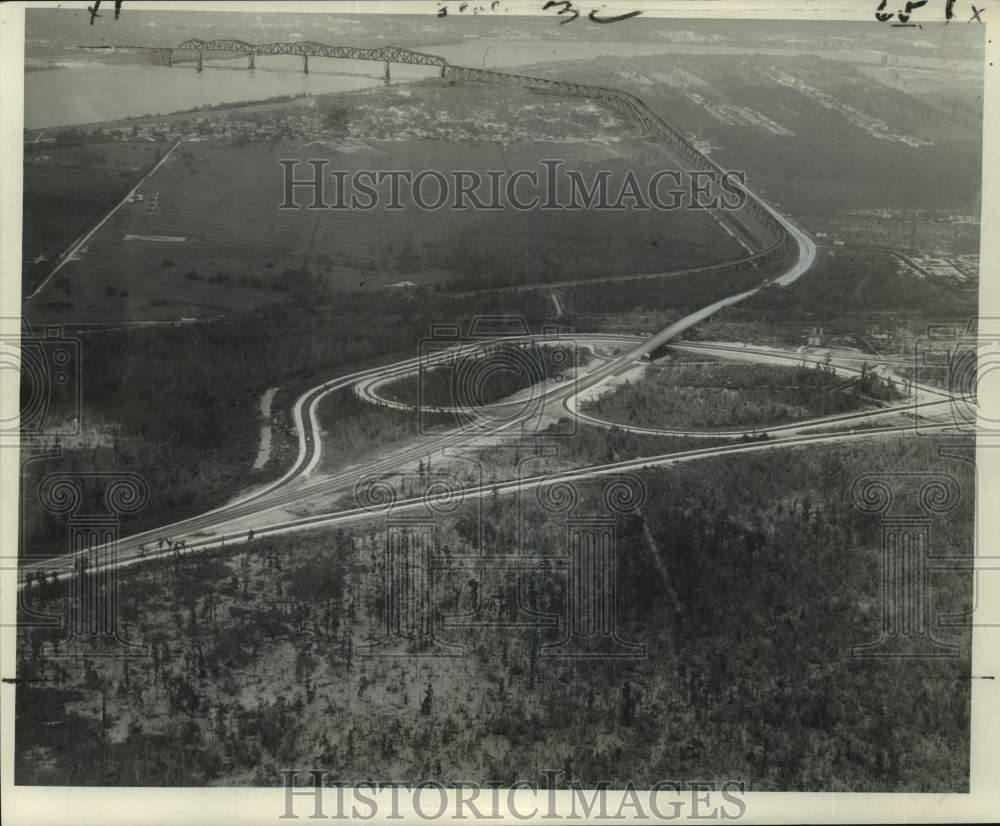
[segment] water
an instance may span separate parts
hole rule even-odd
[[[179,111],[201,105],[262,99],[278,95],[302,93],[316,94],[359,90],[379,85],[383,63],[312,58],[309,75],[302,72],[302,58],[291,56],[258,56],[254,72],[246,70],[245,57],[205,62],[205,71],[197,73],[190,62],[168,67],[145,64],[106,64],[89,61],[85,52],[82,60],[59,63],[60,68],[25,73],[25,127],[31,129],[98,122],[131,116]],[[656,43],[470,39],[463,42],[420,47],[418,51],[441,56],[453,64],[481,68],[510,69],[531,64],[588,59],[600,55],[625,57],[658,54],[735,54],[746,53],[789,54],[810,53],[858,63],[876,63],[878,54],[866,50],[829,52],[797,47],[766,49],[669,42]],[[435,68],[392,64],[391,71],[394,82],[436,75]]]
[[[84,61],[60,64],[63,68],[25,72],[25,128],[32,129],[91,123],[147,114],[164,114],[209,104],[263,99],[274,96],[301,93],[316,94],[359,90],[379,85],[384,65],[369,61],[338,61],[311,59],[309,75],[302,72],[302,58],[286,56],[257,57],[255,71],[246,70],[245,58],[228,61],[206,61],[204,71],[198,74],[191,63],[176,64],[172,67],[144,64],[106,64]],[[394,80],[434,75],[435,71],[427,67],[409,67],[392,65],[391,69]]]

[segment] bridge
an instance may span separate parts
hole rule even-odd
[[[453,65],[443,57],[394,46],[366,47],[323,44],[312,40],[256,44],[237,39],[215,39],[207,41],[193,37],[174,47],[146,46],[119,47],[156,53],[163,65],[172,66],[175,52],[197,53],[197,71],[202,71],[205,53],[246,55],[249,69],[253,68],[256,55],[297,55],[303,57],[303,71],[309,72],[309,57],[377,61],[385,64],[384,79],[389,81],[391,63],[437,67],[440,77],[456,82],[476,82],[523,88],[538,92],[581,97],[602,102],[639,126],[649,139],[663,141],[675,157],[690,165],[690,169],[721,176],[725,171],[636,95],[619,89]],[[785,254],[789,245],[789,233],[777,216],[744,186],[745,201],[739,209],[726,211],[726,220],[731,222],[746,236],[755,242],[755,250],[746,258],[724,265],[714,265],[705,269],[758,267]],[[92,49],[112,48],[107,46],[85,46]]]
[[[233,53],[247,56],[249,69],[255,68],[254,58],[258,55],[295,55],[303,57],[303,71],[309,73],[309,57],[377,61],[385,64],[385,79],[390,79],[390,64],[424,65],[437,67],[442,77],[448,64],[444,58],[394,46],[366,47],[332,45],[311,41],[301,41],[255,44],[236,39],[218,39],[207,41],[195,38],[187,40],[175,47],[138,47],[159,53],[162,64],[172,65],[175,52],[195,52],[197,56],[197,70],[202,72],[204,53]]]

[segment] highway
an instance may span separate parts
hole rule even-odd
[[[184,539],[188,551],[245,541],[248,533],[244,528],[232,529],[239,520],[322,496],[348,492],[362,480],[396,472],[406,464],[478,438],[499,436],[525,420],[516,413],[505,419],[474,423],[468,427],[421,439],[386,458],[309,483],[323,453],[317,406],[328,393],[348,387],[370,387],[414,372],[421,366],[435,366],[459,356],[480,353],[484,344],[561,341],[537,335],[465,343],[422,358],[416,357],[330,379],[302,393],[294,404],[292,414],[299,437],[298,453],[290,468],[280,478],[207,513],[119,540],[117,551],[118,565],[129,565],[156,556],[159,538]],[[504,495],[558,481],[575,481],[726,455],[912,433],[913,424],[884,427],[859,427],[878,417],[913,412],[924,405],[928,414],[952,402],[948,393],[938,388],[926,388],[937,397],[930,401],[817,419],[768,429],[775,437],[765,442],[732,444],[580,468],[526,480],[489,484],[462,490],[460,497],[469,500],[489,494]],[[543,405],[549,411],[576,411],[575,403],[581,392],[632,367],[645,354],[661,346],[709,315],[755,292],[751,290],[705,307],[647,339],[624,335],[588,334],[567,337],[579,346],[626,345],[629,350],[568,384],[547,383],[532,401]],[[254,528],[255,536],[273,535],[379,518],[386,513],[358,507],[299,519],[278,519]],[[680,349],[721,357],[738,355],[786,359],[790,361],[820,360],[816,355],[698,342],[685,342],[674,345]],[[66,556],[25,565],[22,570],[71,571],[74,557]],[[653,431],[657,435],[741,437],[745,431],[724,433],[687,430]],[[420,496],[392,503],[393,514],[419,508],[437,500]],[[802,431],[849,424],[844,432],[807,434]],[[576,412],[583,420],[607,427],[612,425]],[[861,370],[837,364],[836,370],[857,373]],[[946,424],[922,429],[947,431]]]
[[[754,430],[776,438],[783,438],[807,431],[842,424],[852,427],[868,420],[893,416],[917,416],[925,418],[949,414],[956,398],[944,389],[913,381],[910,385],[912,398],[905,403],[869,410],[845,413],[788,423],[755,426]],[[672,350],[708,355],[719,359],[746,360],[758,363],[780,363],[821,365],[839,375],[855,376],[862,374],[862,367],[852,366],[856,361],[871,368],[881,367],[886,364],[873,355],[866,357],[850,354],[838,354],[828,362],[825,354],[785,351],[770,347],[740,346],[710,342],[684,342],[671,345]],[[741,438],[749,432],[749,427],[738,430],[659,428],[649,428],[602,418],[581,410],[578,394],[564,400],[565,412],[580,421],[603,428],[615,428],[643,435],[662,436],[680,436],[706,438]],[[900,377],[890,374],[896,382],[904,383]],[[913,363],[892,363],[908,367]]]
[[[308,530],[326,529],[394,516],[440,504],[450,506],[491,496],[508,496],[537,489],[549,484],[575,482],[678,465],[717,457],[855,441],[912,433],[912,425],[873,428],[829,434],[798,435],[784,440],[731,444],[589,466],[514,480],[501,481],[442,492],[398,499],[391,495],[380,507],[354,507],[320,515],[276,522],[253,529],[255,538],[283,535]],[[246,530],[223,532],[202,538],[194,538],[172,551],[178,555],[245,543],[248,538]],[[142,555],[119,543],[116,567],[126,567],[154,559],[169,557],[171,550],[161,551],[152,548]],[[24,570],[56,571],[64,575],[72,570],[73,556],[50,560],[47,564],[30,566]],[[954,428],[951,424],[925,426],[921,432],[948,432]]]
[[[359,385],[370,389],[385,381],[415,372],[418,368],[480,351],[484,341],[465,343],[427,357],[417,357],[324,381],[297,397],[291,414],[299,437],[297,456],[289,469],[276,480],[205,513],[120,539],[116,546],[117,566],[130,565],[155,555],[161,540],[183,539],[188,550],[247,540],[246,518],[253,517],[256,537],[380,518],[388,509],[348,508],[316,516],[290,520],[278,514],[269,522],[268,512],[353,489],[361,481],[398,472],[404,466],[453,447],[512,434],[540,412],[551,421],[575,410],[576,396],[626,370],[718,312],[752,296],[770,284],[787,287],[811,269],[817,250],[810,236],[747,189],[748,193],[796,246],[796,258],[783,273],[756,287],[710,303],[645,339],[592,335],[591,341],[623,341],[628,349],[570,381],[546,386],[530,405],[513,405],[510,414],[472,420],[467,426],[419,438],[403,449],[359,467],[341,470],[313,482],[322,457],[322,434],[317,412],[319,403],[331,392]],[[504,495],[558,481],[574,481],[733,454],[740,454],[898,434],[912,430],[912,425],[869,428],[836,433],[786,433],[783,438],[765,442],[732,444],[580,468],[525,480],[492,483],[463,490],[462,497],[475,498],[493,494]],[[22,580],[30,570],[72,572],[76,557],[90,555],[91,548],[73,554],[21,564]],[[823,425],[856,424],[886,412],[882,410],[826,420]],[[422,496],[393,502],[393,513],[426,505],[428,500]],[[539,335],[490,340],[495,342],[538,341]],[[78,249],[113,214],[114,210],[74,247]],[[494,414],[504,406],[495,404],[487,412]],[[586,335],[568,337],[572,341],[589,339]]]

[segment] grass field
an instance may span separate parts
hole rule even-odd
[[[404,210],[278,210],[283,197],[283,173],[278,159],[328,159],[330,170],[437,170],[448,176],[455,170],[542,170],[540,159],[558,159],[589,177],[601,168],[619,175],[634,167],[641,178],[663,167],[662,149],[627,133],[609,138],[610,123],[599,108],[577,102],[565,112],[538,136],[527,132],[543,130],[545,100],[521,91],[496,93],[496,120],[478,128],[477,137],[467,136],[462,106],[468,103],[469,89],[457,89],[446,113],[439,112],[451,93],[435,86],[387,102],[388,122],[374,119],[376,92],[338,96],[351,113],[351,138],[227,144],[209,140],[184,143],[143,186],[144,201],[124,205],[34,301],[32,314],[47,321],[162,319],[246,311],[289,300],[286,271],[309,271],[310,283],[319,293],[375,289],[398,284],[449,284],[462,288],[564,280],[641,272],[663,272],[739,258],[743,249],[702,210],[625,210],[597,214],[589,210],[520,213],[510,209],[490,213],[463,209],[422,210],[404,202]],[[31,196],[59,202],[69,186],[43,160],[29,185]],[[448,118],[449,129],[414,127],[409,111],[420,110]],[[29,216],[27,234],[44,241],[47,230],[41,216]],[[385,140],[360,136],[366,131],[388,137],[393,127],[407,139]],[[487,139],[510,128],[513,143]],[[465,136],[458,140],[414,137],[423,134]],[[311,171],[304,164],[295,171],[301,178]],[[297,196],[305,207],[309,193],[299,190]],[[591,137],[583,133],[591,127],[605,130]],[[331,179],[327,202],[335,197]]]
[[[29,144],[25,147],[23,212],[22,285],[27,295],[51,270],[61,254],[114,206],[170,146],[165,143],[126,143],[112,142],[72,146]]]
[[[72,316],[90,319],[172,317],[247,310],[288,298],[274,289],[285,270],[307,267],[329,291],[371,289],[402,282],[425,284],[453,281],[459,286],[484,286],[677,269],[738,258],[742,249],[704,213],[655,211],[522,213],[475,213],[469,210],[279,210],[283,177],[277,161],[290,153],[264,144],[230,147],[195,144],[183,147],[145,184],[144,202],[125,205],[91,241],[80,259],[64,268],[68,288],[52,285],[38,297],[40,309],[49,301],[72,302]],[[367,143],[362,151],[332,154],[317,146],[301,151],[301,158],[329,157],[333,169],[487,169],[508,167],[511,162],[500,145],[407,141]],[[534,163],[558,150],[537,144],[520,148],[518,162],[537,152]],[[592,167],[603,154],[599,148],[576,147]],[[125,240],[125,236],[170,237],[185,240]]]

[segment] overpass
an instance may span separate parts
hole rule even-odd
[[[306,391],[296,402],[293,413],[299,437],[299,453],[292,467],[280,479],[208,512],[118,540],[114,544],[121,556],[114,566],[142,561],[146,544],[169,534],[192,537],[191,547],[206,548],[246,538],[242,527],[234,534],[216,533],[253,515],[340,492],[369,478],[397,471],[402,465],[482,437],[512,433],[527,417],[517,414],[499,424],[483,421],[424,440],[361,467],[350,466],[312,484],[300,484],[318,465],[322,450],[321,433],[315,407],[326,394],[365,380],[408,370],[421,362],[419,357],[395,364],[359,371],[324,382]],[[243,41],[212,41],[188,40],[177,49],[255,54],[296,54],[400,62],[440,67],[442,77],[459,82],[485,82],[601,100],[636,122],[653,138],[666,141],[672,154],[699,170],[722,172],[721,168],[635,95],[616,89],[454,66],[439,57],[391,47],[375,49],[329,46],[308,41],[289,44],[249,44]],[[635,360],[657,350],[703,320],[727,306],[746,299],[769,283],[785,287],[807,272],[815,260],[816,247],[807,234],[744,186],[743,218],[759,223],[761,249],[747,258],[723,266],[739,269],[760,265],[794,246],[796,257],[781,274],[756,287],[719,300],[688,315],[645,340],[641,340],[575,385],[569,383],[544,396],[547,404],[558,405],[627,367]],[[554,479],[578,479],[726,453],[739,453],[857,437],[852,433],[814,434],[757,445],[724,446],[644,458],[543,476],[531,483],[543,484]],[[372,516],[372,507],[355,508],[259,528],[258,533],[282,533]],[[76,559],[95,549],[86,547],[53,560],[45,559],[20,569],[62,566],[71,571]],[[482,485],[469,495],[485,497],[492,491],[505,492],[526,481]],[[865,430],[856,436],[904,432],[903,426]]]

